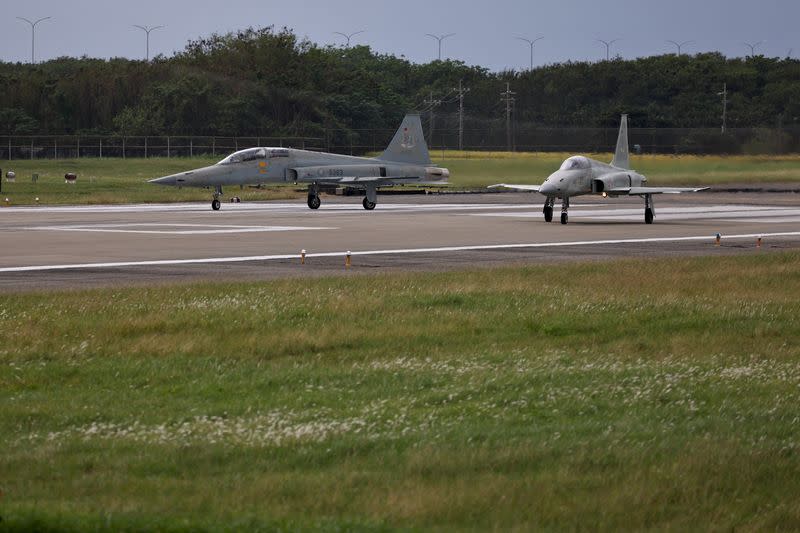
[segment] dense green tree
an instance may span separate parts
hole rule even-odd
[[[0,62],[0,126],[5,134],[117,133],[127,135],[160,135],[339,136],[334,142],[351,142],[365,130],[392,130],[406,110],[423,110],[431,94],[439,100],[437,128],[452,129],[457,105],[454,89],[461,80],[470,90],[466,97],[467,124],[473,131],[502,131],[505,109],[499,97],[508,82],[516,93],[514,117],[520,131],[534,127],[615,127],[620,112],[628,112],[633,128],[718,128],[722,105],[718,93],[726,82],[730,95],[728,122],[730,127],[788,127],[800,125],[800,60],[759,57],[729,59],[717,53],[678,56],[666,55],[628,60],[551,64],[526,72],[505,71],[496,73],[452,60],[415,64],[402,57],[376,53],[365,45],[350,48],[322,47],[297,37],[291,30],[268,27],[212,36],[192,42],[172,57],[158,57],[149,62],[122,59],[60,58],[35,65]]]

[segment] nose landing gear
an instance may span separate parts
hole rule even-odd
[[[547,223],[552,222],[555,199],[555,197],[548,196],[543,209],[544,219]]]

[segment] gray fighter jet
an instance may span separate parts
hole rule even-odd
[[[546,222],[551,222],[556,198],[562,199],[561,224],[568,224],[568,211],[571,197],[589,194],[603,195],[603,197],[638,196],[643,197],[645,202],[644,222],[651,225],[655,216],[652,194],[675,194],[707,190],[709,187],[693,188],[665,187],[646,187],[647,177],[630,169],[627,124],[627,115],[623,113],[615,153],[612,163],[608,164],[583,156],[573,156],[565,160],[559,169],[548,177],[541,186],[531,185],[497,184],[489,187],[503,187],[512,189],[539,192],[546,197],[543,213]]]
[[[177,174],[150,180],[150,183],[181,187],[203,187],[213,189],[212,210],[219,210],[223,186],[252,185],[275,183],[308,183],[308,207],[317,210],[321,203],[319,194],[321,185],[337,185],[364,189],[366,193],[363,202],[364,209],[373,210],[377,203],[377,191],[379,187],[410,184],[419,185],[440,185],[446,183],[449,177],[449,169],[436,167],[431,162],[419,115],[410,113],[405,118],[386,150],[376,158],[359,157],[287,148],[260,147],[237,151],[214,165]]]

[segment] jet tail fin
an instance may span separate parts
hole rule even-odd
[[[407,114],[404,119],[387,148],[378,158],[385,161],[413,164],[426,165],[431,164],[428,148],[424,135],[421,120],[419,114]]]
[[[618,138],[614,157],[610,165],[620,168],[625,169],[630,169],[629,152],[628,129],[628,114],[622,114]]]

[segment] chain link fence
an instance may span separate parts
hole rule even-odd
[[[209,137],[187,136],[147,137],[97,136],[0,136],[0,159],[10,160],[27,159],[71,159],[87,157],[140,158],[161,157],[188,157],[205,156],[221,158],[234,151],[255,146],[286,147],[355,155],[381,152],[387,145],[396,131],[387,129],[368,129],[364,130],[326,130],[324,137]],[[425,130],[425,136],[431,151],[451,150],[590,153],[595,152],[612,152],[616,144],[618,128],[546,128],[527,123],[512,125],[510,140],[504,121],[484,122],[479,129],[468,123],[461,133],[446,120],[437,119],[432,129],[428,120]],[[630,128],[629,133],[631,151],[644,154],[752,154],[775,155],[800,153],[800,128],[729,128],[724,134],[718,129]]]

